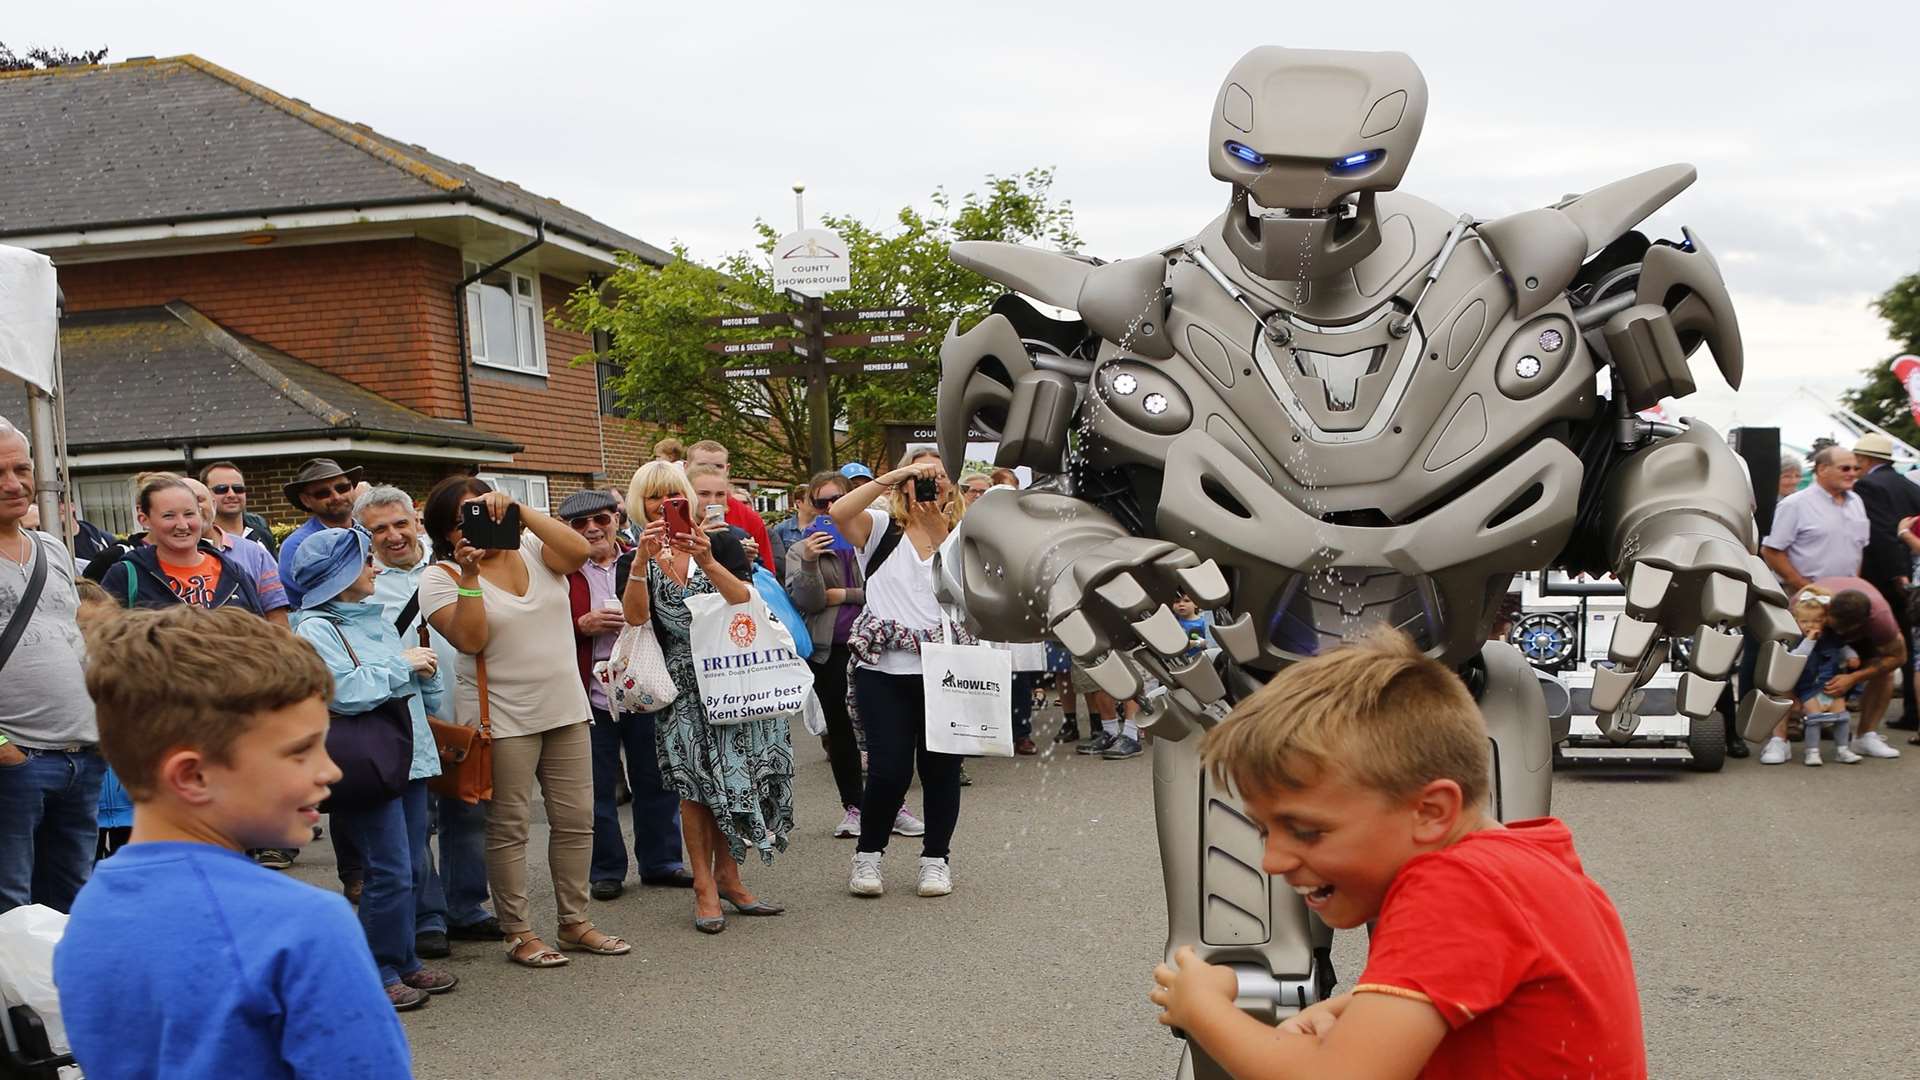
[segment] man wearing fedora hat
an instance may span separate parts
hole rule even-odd
[[[1912,624],[1906,597],[1911,582],[1913,553],[1899,535],[1901,521],[1920,514],[1920,487],[1893,467],[1894,441],[1884,433],[1872,432],[1862,436],[1852,449],[1862,470],[1854,489],[1864,505],[1869,523],[1869,538],[1863,555],[1860,575],[1882,594],[1908,642],[1911,656]],[[1902,716],[1887,723],[1889,727],[1913,729],[1920,710],[1916,708],[1914,678],[1909,672],[1902,680]]]
[[[361,487],[362,467],[343,468],[331,458],[314,458],[303,463],[292,480],[282,488],[289,503],[309,514],[309,518],[282,542],[279,553],[279,576],[295,609],[301,607],[302,594],[292,577],[291,570],[296,552],[307,537],[324,529],[342,529],[351,527],[354,500]]]

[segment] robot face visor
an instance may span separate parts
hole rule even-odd
[[[1342,199],[1322,209],[1267,208],[1250,192],[1240,189],[1235,212],[1227,216],[1226,240],[1240,262],[1251,272],[1271,280],[1305,280],[1332,275],[1350,268],[1378,246],[1378,231],[1362,195]]]

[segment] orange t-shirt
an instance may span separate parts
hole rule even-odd
[[[201,561],[197,566],[187,567],[174,566],[163,559],[158,562],[175,595],[184,603],[204,608],[212,608],[222,573],[222,562],[217,558],[203,552]]]

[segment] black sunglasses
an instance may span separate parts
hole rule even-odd
[[[339,495],[348,493],[354,490],[355,484],[344,480],[326,489],[320,490],[309,490],[302,493],[318,496],[329,494]]]
[[[210,492],[215,495],[224,495],[229,493],[244,494],[248,491],[247,485],[243,484],[216,484],[209,487]]]
[[[590,524],[605,528],[613,525],[616,519],[614,514],[607,512],[600,512],[595,514],[569,519],[568,524],[577,530],[584,529]]]
[[[828,511],[834,503],[844,496],[842,495],[835,495],[824,498],[816,498],[811,501],[814,508],[819,511]]]

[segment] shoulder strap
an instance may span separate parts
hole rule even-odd
[[[480,716],[480,733],[485,738],[490,739],[490,707],[486,666],[483,649],[482,654],[475,654],[475,661],[478,703]],[[436,566],[442,568],[457,585],[459,580],[458,572],[453,563],[439,561]],[[414,602],[419,599],[417,590],[414,598]]]
[[[355,667],[361,666],[356,654],[340,627],[330,616],[316,614],[316,617],[327,624],[335,633],[348,653]]]
[[[134,608],[138,593],[138,577],[139,567],[130,559],[123,558],[122,562],[126,564],[126,606],[130,611]]]
[[[420,596],[417,588],[403,607],[396,619],[394,624],[396,631],[404,637],[407,629],[412,623],[418,613],[420,605]]]
[[[863,579],[870,581],[883,563],[898,546],[904,534],[904,530],[895,522],[890,522],[887,528],[863,572]]]
[[[15,611],[0,634],[0,669],[4,666],[12,654],[32,617],[47,578],[49,555],[33,530],[23,530],[28,536],[31,551],[37,555],[24,592]]]

